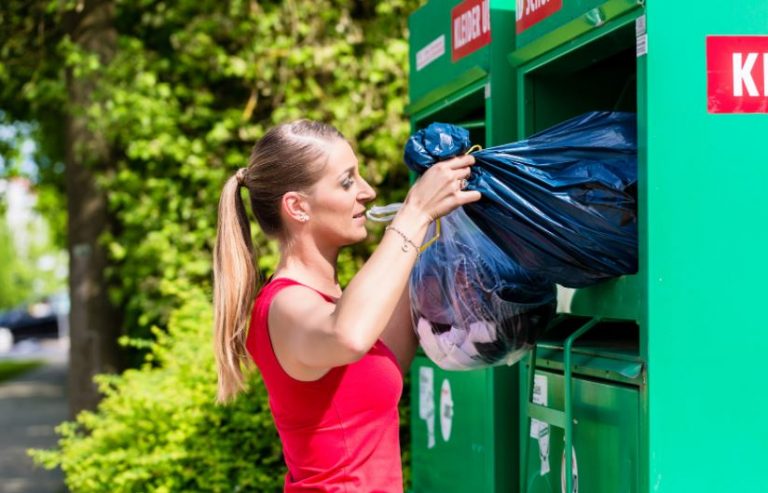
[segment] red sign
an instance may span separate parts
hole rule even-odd
[[[768,113],[768,36],[708,36],[706,40],[707,64],[707,107],[709,113]]]
[[[517,0],[516,17],[516,32],[519,33],[559,11],[562,7],[562,0]]]
[[[453,8],[451,14],[452,38],[451,49],[453,62],[454,62],[490,43],[491,39],[490,12],[489,0],[466,0]]]

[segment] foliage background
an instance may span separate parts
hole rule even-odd
[[[52,234],[49,218],[26,209],[26,204],[21,206],[23,214],[30,214],[22,224],[17,215],[15,222],[10,221],[9,214],[20,213],[11,209],[9,197],[14,193],[18,194],[30,184],[28,176],[34,174],[35,168],[30,158],[35,152],[35,143],[31,138],[32,126],[28,124],[4,125],[5,116],[0,108],[0,260],[0,310],[19,309],[21,305],[38,302],[51,295],[62,293],[65,288],[66,255],[62,249],[60,239]],[[34,198],[17,196],[16,200]],[[53,228],[59,232],[61,224]],[[38,191],[38,195],[46,192]]]
[[[357,148],[363,174],[379,190],[379,204],[402,199],[409,179],[400,154],[409,130],[405,113],[407,74],[407,17],[420,3],[414,0],[372,1],[330,0],[303,1],[191,0],[114,0],[118,51],[109,64],[78,48],[60,27],[81,2],[68,0],[10,0],[0,7],[0,22],[9,29],[0,34],[0,106],[7,121],[34,121],[39,150],[41,206],[63,234],[62,135],[56,130],[64,113],[87,115],[90,126],[105,135],[113,149],[111,166],[98,173],[99,185],[108,192],[108,207],[115,226],[102,234],[112,259],[109,275],[110,299],[124,310],[123,346],[132,353],[134,370],[98,378],[105,398],[95,412],[85,412],[59,428],[62,439],[58,450],[36,452],[39,462],[64,468],[69,489],[80,492],[187,491],[278,491],[282,482],[282,460],[261,384],[255,375],[251,391],[227,408],[213,405],[215,375],[211,353],[211,253],[215,235],[217,199],[224,180],[245,163],[251,146],[271,125],[303,116],[335,124]],[[75,78],[98,75],[89,107],[69,105],[65,73],[69,69]],[[375,230],[368,241],[342,252],[339,275],[345,284],[372,250],[379,234]],[[254,227],[259,269],[266,275],[276,262],[276,247]],[[407,404],[403,408],[404,452],[407,456]]]

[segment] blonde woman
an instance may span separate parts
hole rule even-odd
[[[336,276],[339,249],[366,239],[366,204],[373,200],[376,193],[359,174],[358,161],[348,141],[334,128],[323,123],[301,120],[274,127],[255,145],[247,167],[239,170],[224,186],[218,210],[218,229],[214,258],[215,280],[215,346],[218,374],[218,401],[227,402],[244,387],[243,368],[255,363],[263,377],[288,470],[285,492],[402,492],[397,406],[402,390],[402,376],[408,369],[417,345],[411,323],[406,284],[429,223],[459,206],[480,199],[480,193],[463,190],[473,162],[472,156],[450,159],[431,168],[416,182],[374,253],[342,292]],[[247,189],[252,211],[263,232],[279,240],[281,257],[275,272],[266,284],[258,286],[249,222],[241,196],[241,188]]]

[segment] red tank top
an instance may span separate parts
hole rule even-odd
[[[271,411],[283,446],[283,453],[288,470],[285,480],[284,492],[402,492],[402,472],[399,441],[399,419],[397,406],[402,390],[402,377],[395,355],[379,340],[364,357],[355,363],[333,368],[318,380],[310,382],[297,381],[285,372],[275,356],[268,331],[268,314],[270,305],[276,294],[284,287],[302,284],[287,278],[279,278],[265,284],[255,299],[246,347],[259,369],[268,392]],[[318,292],[326,301],[335,302],[334,298]]]

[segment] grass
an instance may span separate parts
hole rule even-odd
[[[34,360],[27,360],[25,361],[0,361],[0,382],[10,379],[40,366],[43,362]]]

